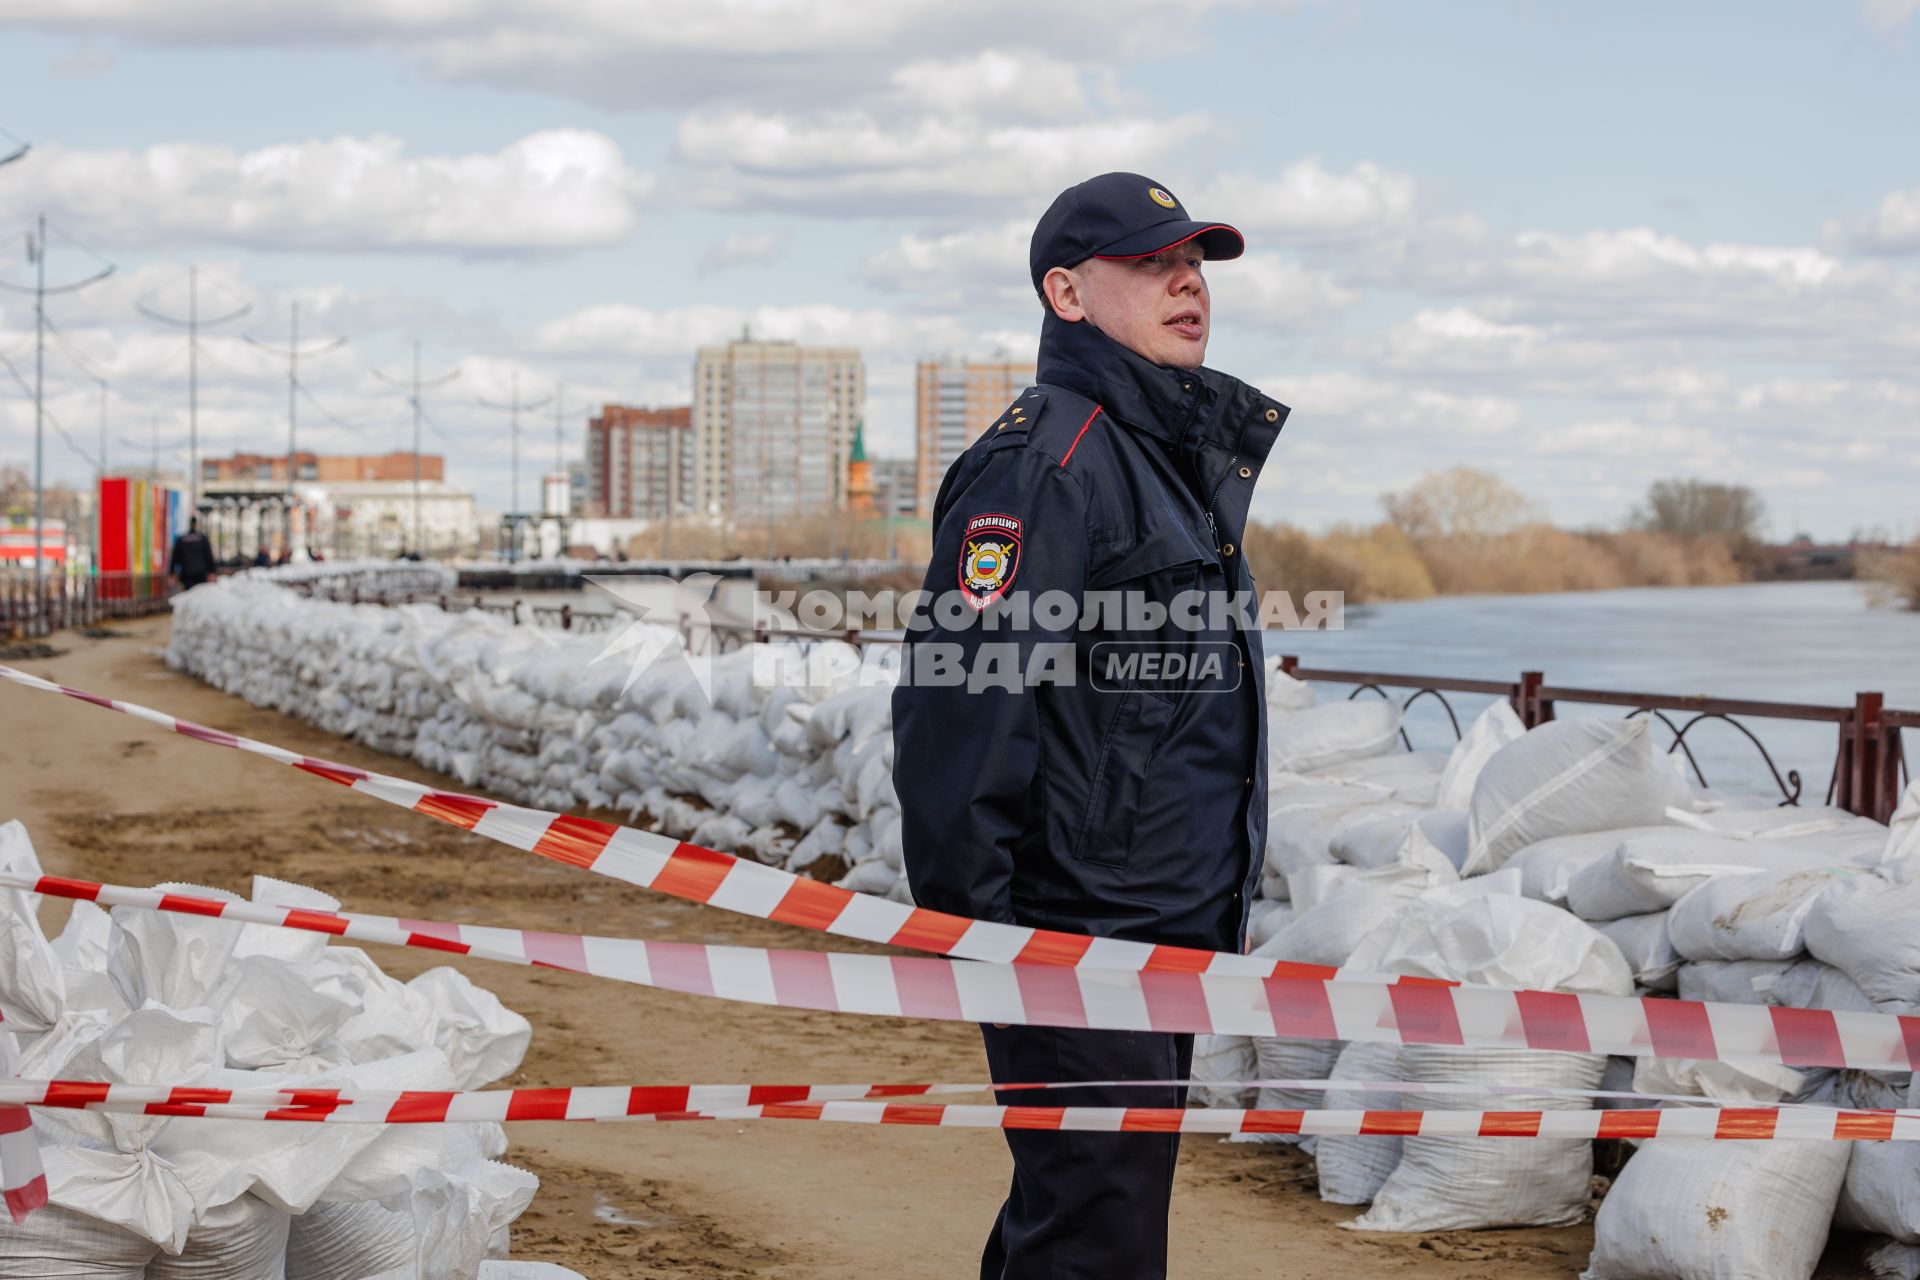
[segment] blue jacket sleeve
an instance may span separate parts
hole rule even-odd
[[[905,873],[918,904],[975,919],[1011,922],[1016,840],[1034,823],[1041,767],[1040,738],[1046,683],[1027,687],[1026,676],[1047,666],[1072,671],[1073,641],[1084,590],[1087,555],[1086,501],[1078,480],[1044,453],[1014,445],[962,456],[947,478],[934,512],[932,553],[924,585],[926,595],[902,646],[901,677],[892,699],[896,789],[900,799]],[[1050,612],[1038,605],[1067,604]]]

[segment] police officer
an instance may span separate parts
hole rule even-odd
[[[972,918],[1238,953],[1265,844],[1266,740],[1260,633],[1233,601],[1250,599],[1255,586],[1239,544],[1255,482],[1289,409],[1203,364],[1211,318],[1205,263],[1240,256],[1244,240],[1231,226],[1194,220],[1169,190],[1136,173],[1107,173],[1062,192],[1038,223],[1030,244],[1030,278],[1044,306],[1037,385],[1023,393],[948,469],[936,499],[925,602],[910,621],[893,715],[906,873],[917,903]],[[981,1260],[982,1278],[1162,1277],[1178,1135],[1007,1131],[1015,1175]],[[1190,1071],[1192,1035],[1034,1026],[982,1027],[996,1083],[1184,1079]],[[1184,1106],[1184,1088],[1060,1089],[1044,1099],[1060,1105]],[[1036,1100],[1002,1091],[1002,1103]]]

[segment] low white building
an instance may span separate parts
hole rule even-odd
[[[416,494],[412,480],[304,480],[295,485],[291,540],[296,558],[304,559],[309,548],[329,559],[390,558],[415,550],[426,559],[473,555],[479,546],[479,518],[473,494],[441,480],[421,480]],[[215,525],[234,530],[237,552],[247,555],[264,543],[272,552],[288,536],[285,483],[271,480],[226,480],[207,483],[201,499],[215,508]]]

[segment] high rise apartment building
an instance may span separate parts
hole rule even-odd
[[[748,523],[817,515],[847,505],[847,473],[855,425],[864,411],[864,370],[858,349],[802,347],[794,342],[741,339],[698,350],[693,393],[694,500],[697,513]]]
[[[686,406],[650,409],[609,404],[588,423],[585,464],[585,497],[589,514],[614,518],[658,520],[667,518],[669,495],[674,495],[672,513],[683,516],[694,510],[695,462],[691,439],[692,410]]]
[[[1033,362],[992,362],[931,360],[918,362],[916,374],[916,425],[915,480],[917,513],[929,517],[941,482],[953,460],[993,423],[1019,393],[1035,381],[1036,368]]]

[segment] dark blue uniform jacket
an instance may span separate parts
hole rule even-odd
[[[935,503],[927,604],[912,619],[892,706],[906,873],[918,904],[975,918],[1209,949],[1240,951],[1266,839],[1266,741],[1261,636],[1245,617],[1195,604],[1257,590],[1239,545],[1258,474],[1289,409],[1220,372],[1157,367],[1091,327],[1048,315],[1042,330],[1037,386],[1025,393],[949,467]],[[972,683],[923,679],[943,663],[981,659],[987,645],[1003,660]],[[1054,678],[1026,688],[1024,664],[1044,666]],[[1151,607],[1182,603],[1181,623],[1159,620]],[[1070,613],[1033,608],[1043,595],[1073,604]],[[932,602],[958,592],[962,604],[942,611]],[[1026,604],[1031,626],[1009,630]]]

